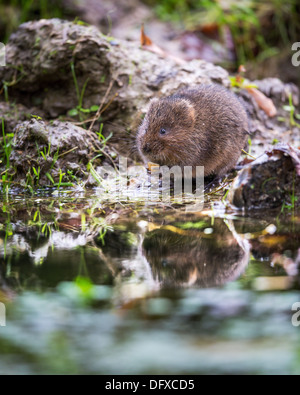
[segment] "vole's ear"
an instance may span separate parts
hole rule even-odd
[[[157,105],[159,101],[159,100],[158,98],[154,98],[150,100],[148,108],[152,110],[156,107],[157,107]]]
[[[155,98],[151,99],[145,106],[144,105],[143,112],[146,113],[146,118],[148,118],[149,114],[149,113],[153,112],[154,107],[156,106],[159,101],[159,99]]]
[[[155,104],[159,102],[159,99],[158,98],[154,98],[150,100],[150,105]]]
[[[196,117],[195,109],[191,102],[185,99],[181,99],[177,101],[176,105],[178,113],[183,122],[189,127],[193,127],[195,123]]]
[[[153,98],[152,100],[151,98],[148,108],[148,114],[151,114],[152,117],[156,117],[160,116],[160,110],[159,99],[157,98]]]

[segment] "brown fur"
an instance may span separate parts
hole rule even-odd
[[[250,245],[246,242],[242,245],[238,237],[229,230],[227,225],[222,220],[216,220],[214,227],[214,233],[213,237],[201,237],[201,233],[187,231],[185,235],[175,233],[165,229],[159,229],[146,233],[143,244],[143,253],[150,265],[154,279],[158,281],[162,287],[177,286],[181,287],[186,286],[194,286],[204,288],[219,286],[223,285],[238,278],[245,270],[249,261],[250,249]]]
[[[216,85],[202,85],[193,89],[180,91],[176,94],[160,100],[156,99],[152,100],[147,114],[137,133],[137,145],[139,152],[145,163],[151,162],[172,167],[178,165],[182,167],[187,166],[205,166],[205,176],[213,174],[222,175],[233,168],[236,164],[246,143],[248,130],[248,118],[244,108],[235,95],[224,88]],[[162,128],[166,130],[166,135],[159,135]]]

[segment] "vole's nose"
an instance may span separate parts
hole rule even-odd
[[[143,152],[146,154],[151,152],[151,148],[149,144],[147,142],[143,147]]]

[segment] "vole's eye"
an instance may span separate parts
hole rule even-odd
[[[165,129],[163,127],[160,131],[160,135],[165,135],[167,133]]]

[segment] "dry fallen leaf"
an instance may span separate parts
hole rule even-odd
[[[287,236],[283,235],[268,235],[264,236],[258,237],[261,244],[270,248],[275,246],[284,245],[287,241]]]
[[[246,71],[246,69],[244,65],[240,65],[238,69],[238,72],[239,74],[247,72]]]
[[[257,89],[252,87],[246,87],[246,89],[249,93],[255,100],[260,108],[270,117],[274,117],[277,113],[277,110],[272,100],[267,97],[261,92]]]
[[[154,163],[152,162],[148,162],[148,170],[151,171],[152,171],[152,167],[154,170],[155,171],[158,167],[159,169],[159,164]]]
[[[145,33],[144,29],[144,25],[142,25],[141,30],[141,45],[144,46],[149,46],[153,45],[152,41]]]
[[[219,34],[220,26],[219,24],[215,23],[208,23],[200,27],[200,31],[204,34],[208,36],[212,36],[214,37]]]

